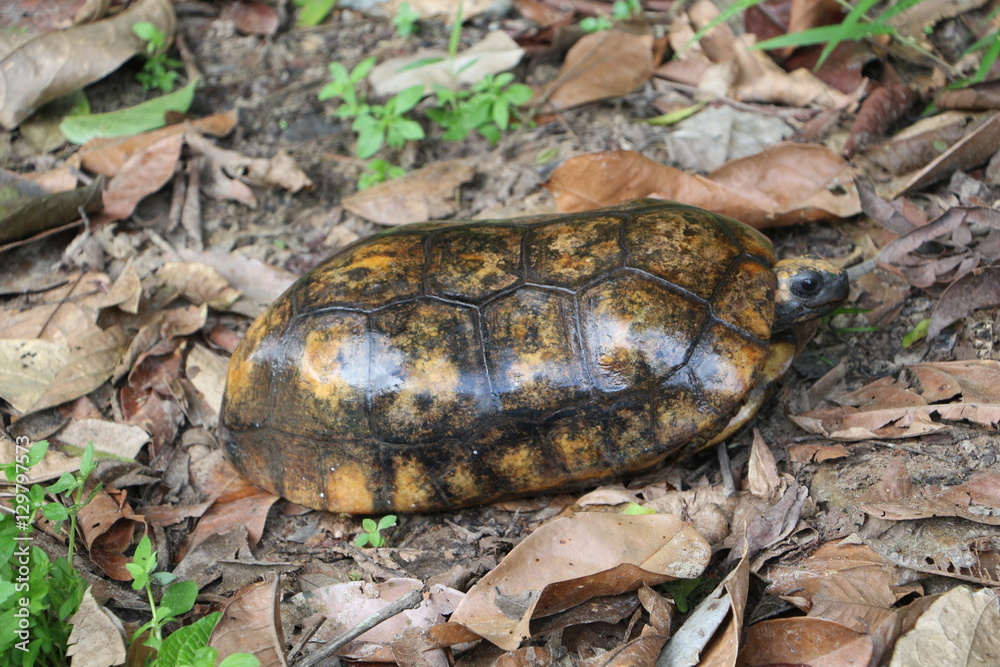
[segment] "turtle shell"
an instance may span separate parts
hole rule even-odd
[[[723,428],[752,388],[765,361],[771,333],[775,293],[774,254],[768,239],[740,222],[688,206],[654,199],[579,214],[526,219],[419,224],[395,228],[346,247],[300,279],[256,320],[231,359],[223,407],[224,438],[231,461],[256,485],[309,507],[355,513],[430,511],[464,506],[530,493],[565,488],[638,470],[692,453]]]

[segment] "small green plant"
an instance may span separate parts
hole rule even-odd
[[[919,322],[903,337],[902,342],[903,347],[908,349],[925,338],[929,329],[931,318],[924,318]]]
[[[420,17],[419,13],[412,8],[409,2],[404,2],[398,6],[397,12],[392,21],[396,29],[396,32],[399,37],[407,37],[416,33],[416,24]]]
[[[329,68],[332,80],[321,89],[318,95],[320,101],[335,98],[340,98],[341,102],[336,111],[336,116],[343,119],[354,118],[368,112],[369,107],[364,98],[358,91],[358,87],[374,66],[377,60],[373,57],[364,60],[360,63],[349,73],[341,63],[337,62],[330,63]]]
[[[397,516],[393,515],[386,515],[380,519],[377,523],[372,519],[367,518],[362,521],[363,531],[358,536],[355,541],[355,545],[359,547],[363,547],[370,543],[373,548],[379,548],[385,544],[385,538],[381,535],[381,531],[392,526],[396,525]]]
[[[300,8],[296,20],[297,27],[312,27],[320,24],[330,13],[336,4],[336,0],[294,0],[294,4]]]
[[[26,489],[28,470],[43,458],[48,447],[48,441],[39,441],[12,462],[0,466],[8,480],[15,484],[15,514],[0,514],[0,665],[65,665],[67,643],[71,629],[69,619],[79,608],[87,583],[72,567],[78,512],[100,489],[99,485],[85,498],[83,488],[95,466],[92,442],[84,451],[78,473],[64,473],[56,482],[46,487],[36,484]],[[39,547],[29,547],[34,518],[39,509],[58,531],[64,521],[70,522],[67,538],[67,555],[53,560]],[[45,493],[61,493],[72,500],[68,507],[60,502],[45,502]]]
[[[423,85],[417,84],[406,89],[391,98],[383,105],[371,105],[366,113],[359,115],[352,124],[352,129],[359,135],[356,150],[358,157],[365,159],[371,157],[385,144],[391,147],[402,147],[407,141],[424,139],[425,132],[419,123],[404,116],[423,98]]]
[[[651,508],[645,507],[633,502],[629,502],[623,510],[622,513],[626,515],[641,515],[656,514],[656,510]]]
[[[579,26],[584,32],[592,33],[610,29],[613,25],[613,22],[621,22],[630,20],[638,16],[642,11],[641,0],[617,0],[613,3],[612,10],[612,15],[610,18],[604,15],[584,18],[580,21]]]
[[[517,107],[526,104],[533,95],[531,88],[523,84],[513,83],[514,76],[508,72],[497,75],[489,75],[477,83],[468,91],[439,88],[435,91],[439,107],[426,110],[427,116],[445,130],[444,139],[454,141],[463,140],[471,131],[477,131],[494,145],[499,140],[501,133],[509,128]]]
[[[191,624],[177,629],[169,637],[163,638],[163,627],[192,609],[198,593],[197,583],[193,581],[177,581],[176,576],[171,573],[156,571],[157,553],[151,549],[151,541],[148,536],[143,536],[135,550],[132,563],[127,563],[126,568],[133,577],[132,589],[145,591],[152,611],[152,619],[137,629],[132,638],[133,643],[148,632],[144,645],[156,651],[155,666],[160,667],[215,667],[218,651],[206,645],[211,633],[221,616],[219,612],[211,613]],[[259,661],[251,654],[239,653],[228,656],[218,667],[259,667]],[[153,593],[153,582],[160,586],[166,586],[158,604]]]
[[[358,184],[358,189],[363,190],[387,181],[402,177],[405,173],[404,169],[381,159],[374,159],[369,162],[366,170],[359,179]]]
[[[148,22],[138,22],[133,25],[133,32],[141,39],[147,43],[147,58],[142,71],[136,74],[137,81],[147,90],[161,90],[165,92],[170,92],[175,88],[177,80],[180,75],[179,68],[183,67],[183,62],[167,57],[166,52],[165,34],[152,23]]]
[[[691,606],[690,602],[697,592],[708,588],[713,581],[702,578],[696,578],[692,579],[679,579],[663,585],[670,594],[680,613],[687,613]]]

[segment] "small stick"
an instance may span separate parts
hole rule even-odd
[[[725,442],[720,442],[717,446],[717,453],[720,464],[720,468],[722,476],[725,497],[729,498],[736,494],[736,486],[732,471],[730,459]]]
[[[426,586],[422,588],[412,591],[398,600],[388,605],[363,621],[350,630],[337,637],[316,652],[294,663],[295,667],[313,667],[334,654],[339,648],[386,620],[400,613],[405,610],[417,607],[422,602],[424,593],[428,590]]]

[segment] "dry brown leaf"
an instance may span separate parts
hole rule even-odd
[[[555,198],[560,210],[566,212],[584,211],[628,200],[651,196],[685,203],[728,215],[756,227],[766,227],[836,217],[849,217],[861,210],[850,167],[843,159],[824,146],[807,144],[779,143],[756,155],[731,161],[708,176],[693,175],[653,161],[633,151],[616,151],[583,155],[571,158],[554,171],[546,185]]]
[[[452,215],[457,209],[455,190],[459,185],[472,179],[476,172],[473,159],[460,159],[434,162],[401,178],[385,182],[349,195],[342,200],[344,208],[360,216],[379,224],[394,225],[438,219]]]
[[[179,160],[183,137],[179,135],[168,135],[145,148],[134,153],[128,158],[117,175],[109,181],[103,197],[105,206],[97,220],[105,222],[123,219],[130,216],[139,202],[147,196],[156,192],[172,178]]]
[[[255,319],[298,278],[295,274],[257,259],[234,253],[197,252],[187,249],[179,250],[180,258],[188,262],[204,264],[212,267],[225,279],[227,283],[240,293],[240,298],[227,309]]]
[[[209,538],[215,535],[225,535],[238,526],[245,527],[250,546],[254,546],[261,538],[268,511],[280,497],[259,490],[243,481],[243,487],[236,490],[229,489],[225,495],[217,498],[211,508],[205,512],[194,529],[185,540],[178,556],[178,560]]]
[[[135,55],[146,53],[147,44],[133,32],[132,27],[137,22],[151,22],[164,36],[165,44],[171,44],[176,26],[176,17],[170,0],[139,0],[126,10],[108,19],[63,30],[50,31],[31,38],[4,55],[0,63],[0,125],[11,130],[33,111],[47,102],[79,89],[109,74]]]
[[[888,140],[872,147],[864,152],[865,156],[895,176],[899,176],[923,167],[940,155],[943,147],[951,146],[960,140],[969,132],[988,120],[992,114],[973,114],[949,111],[920,120],[901,131]]]
[[[431,18],[439,16],[450,17],[454,16],[455,10],[454,0],[408,0],[413,10],[423,19]],[[467,0],[463,5],[463,20],[468,20],[489,10],[492,4],[491,0]],[[401,3],[407,0],[392,0],[391,7],[394,15]]]
[[[883,136],[902,118],[907,114],[915,102],[919,99],[916,91],[901,81],[890,63],[883,63],[883,72],[882,81],[866,96],[856,114],[855,121],[842,151],[844,157],[851,157],[859,150],[866,148]]]
[[[240,0],[240,1],[225,5],[220,15],[221,19],[232,21],[240,33],[247,35],[262,35],[269,36],[275,34],[280,24],[279,16],[275,8],[259,0]]]
[[[973,474],[967,482],[951,487],[931,485],[915,490],[911,496],[888,502],[867,502],[860,505],[861,509],[881,519],[896,520],[907,520],[946,516],[958,516],[971,521],[1000,526],[1000,471],[989,469]]]
[[[754,435],[747,472],[747,477],[750,493],[755,496],[766,499],[773,498],[778,491],[780,482],[775,459],[766,442],[757,429],[754,429]]]
[[[935,98],[935,104],[942,109],[985,110],[993,110],[1000,109],[1000,82],[993,80],[971,85],[957,90],[944,90]]]
[[[506,71],[516,66],[523,56],[524,50],[504,31],[492,31],[481,41],[451,58],[447,52],[438,50],[420,50],[415,54],[389,59],[374,68],[367,78],[375,94],[381,96],[391,95],[415,85],[423,85],[425,93],[429,94],[438,86],[453,90],[476,84],[487,76]],[[421,61],[436,60],[430,63],[417,66]]]
[[[157,272],[157,279],[162,289],[167,291],[163,298],[168,299],[178,296],[182,296],[194,304],[199,305],[204,304],[215,310],[226,310],[240,297],[240,293],[231,287],[225,279],[210,265],[192,262],[167,262]]]
[[[747,553],[739,562],[732,572],[727,576],[722,585],[727,592],[731,609],[724,630],[709,643],[701,657],[698,667],[730,667],[736,664],[740,645],[749,585],[749,575],[750,571],[749,556]]]
[[[983,164],[995,153],[1000,141],[1000,112],[996,112],[989,119],[967,132],[962,139],[952,145],[917,173],[904,179],[902,183],[895,187],[891,198],[922,188],[931,183],[946,178],[957,170],[967,171]]]
[[[283,667],[288,664],[285,659],[285,643],[281,620],[278,611],[280,599],[280,579],[276,576],[270,580],[251,585],[234,596],[225,606],[222,617],[212,631],[208,645],[217,649],[219,661],[235,653],[250,653],[260,661],[261,667]]]
[[[1000,267],[985,267],[969,272],[950,285],[941,296],[937,302],[931,316],[926,338],[931,340],[952,323],[966,317],[971,311],[1000,305]]]
[[[698,576],[707,564],[710,554],[709,544],[689,526],[676,517],[667,515],[624,515],[600,513],[580,513],[545,524],[516,546],[497,567],[473,586],[451,617],[451,622],[460,624],[504,649],[513,651],[530,633],[528,625],[532,616],[555,613],[596,596],[615,594],[638,587],[642,581],[648,584]]]
[[[55,436],[58,441],[82,449],[93,441],[96,450],[127,460],[134,460],[145,443],[149,442],[149,434],[137,427],[98,419],[83,419],[72,421]]]
[[[631,34],[618,29],[612,29],[585,35],[568,51],[561,69],[554,82],[548,85],[540,97],[545,103],[540,110],[549,112],[563,110],[606,98],[622,96],[635,90],[650,78],[653,68],[652,56],[653,36]]]
[[[739,71],[737,82],[732,92],[733,97],[745,102],[774,103],[797,107],[817,106],[822,108],[839,109],[848,106],[854,97],[843,93],[823,82],[807,69],[800,68],[788,73],[776,64],[765,52],[749,48],[755,41],[752,35],[743,35],[737,38],[739,48],[735,49],[734,55]]]
[[[116,176],[131,156],[168,136],[184,133],[188,124],[201,133],[219,137],[228,135],[236,125],[238,116],[235,110],[225,112],[172,125],[155,130],[125,137],[101,138],[90,140],[77,152],[83,167],[89,171],[109,177]]]
[[[101,489],[90,501],[80,509],[78,516],[78,525],[91,560],[100,567],[103,572],[113,579],[121,581],[130,581],[133,577],[124,566],[128,561],[124,554],[132,544],[133,533],[136,528],[144,525],[143,517],[135,515],[124,497],[124,492],[118,492],[114,498],[107,489]]]
[[[281,150],[272,158],[250,158],[236,151],[220,148],[199,133],[192,125],[188,124],[183,135],[185,140],[192,149],[205,156],[216,172],[217,178],[221,172],[227,178],[238,179],[256,187],[281,187],[293,193],[313,187],[313,183],[288,154]]]
[[[812,618],[791,618],[763,621],[748,628],[746,643],[741,651],[739,664],[748,667],[778,665],[809,665],[813,667],[842,667],[846,665],[867,665],[872,658],[874,651],[871,636],[830,621]]]
[[[108,610],[96,602],[91,588],[87,588],[77,610],[70,619],[72,628],[67,647],[67,657],[72,658],[72,664],[102,667],[123,664],[126,660],[126,639],[121,622]]]
[[[47,192],[39,185],[10,172],[2,171],[0,175],[0,184],[6,193],[4,202],[0,203],[0,244],[16,242],[72,223],[80,219],[80,208],[91,215],[100,211],[103,205],[101,191],[103,180],[98,179],[86,186],[58,192]]]
[[[228,365],[228,360],[213,352],[204,346],[196,343],[190,350],[186,359],[185,376],[204,398],[217,417],[221,410],[222,401]]]
[[[849,456],[849,450],[843,445],[799,444],[797,445],[791,445],[788,450],[789,454],[789,459],[794,462],[802,463],[813,462],[819,463],[828,460]]]
[[[890,667],[920,667],[936,665],[995,665],[1000,659],[1000,605],[996,591],[986,589],[973,592],[968,586],[959,586],[944,594],[929,607],[917,620],[913,629],[898,639],[893,655],[889,663]]]

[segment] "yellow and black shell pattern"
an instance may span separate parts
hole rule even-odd
[[[726,425],[756,381],[767,356],[775,299],[774,253],[768,239],[742,223],[692,207],[656,200],[644,200],[586,213],[523,219],[416,224],[392,229],[346,247],[300,279],[256,320],[231,359],[221,421],[230,460],[256,485],[309,507],[351,513],[435,511],[569,487],[644,469],[668,458],[678,459],[696,450]]]

